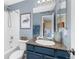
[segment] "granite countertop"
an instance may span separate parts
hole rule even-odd
[[[39,46],[49,48],[56,49],[65,50],[69,50],[65,45],[61,43],[55,42],[55,45],[42,45],[35,42],[37,39],[33,39],[29,40],[26,44],[29,44]]]

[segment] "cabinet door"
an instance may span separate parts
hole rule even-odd
[[[70,54],[66,51],[62,50],[56,50],[55,53],[55,57],[61,59],[69,59],[70,58]]]
[[[47,57],[45,54],[44,59],[56,59],[54,57],[48,56]]]
[[[34,51],[34,46],[29,44],[27,44],[27,51]]]
[[[66,58],[61,57],[57,58],[54,59],[69,59],[71,58]]]
[[[27,54],[27,59],[43,59],[41,54],[36,53],[28,51]]]

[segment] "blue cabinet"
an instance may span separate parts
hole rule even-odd
[[[34,46],[33,45],[29,45],[28,43],[27,48],[27,50],[30,51],[34,51]]]
[[[61,51],[63,50],[56,50],[55,53],[55,57],[61,59],[69,59],[70,58],[70,54],[65,50]]]
[[[56,49],[48,48],[40,46],[35,45],[27,44],[27,59],[70,59],[70,54],[65,50]]]
[[[55,59],[55,58],[50,56],[44,55],[44,59]]]
[[[43,47],[35,46],[35,52],[40,53],[46,55],[54,56],[54,49],[45,48]]]
[[[43,59],[42,55],[34,52],[27,51],[27,59]]]
[[[54,58],[57,59],[71,59],[69,58],[57,57],[59,58]]]

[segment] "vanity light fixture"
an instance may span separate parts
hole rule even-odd
[[[52,1],[50,0],[45,0],[48,1]]]
[[[50,1],[52,0],[38,0],[37,2],[38,4]]]
[[[55,2],[55,0],[45,0],[48,2]]]

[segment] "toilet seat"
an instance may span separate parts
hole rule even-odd
[[[14,51],[10,56],[9,59],[21,59],[23,55],[24,51],[25,50],[16,50],[18,51]]]

